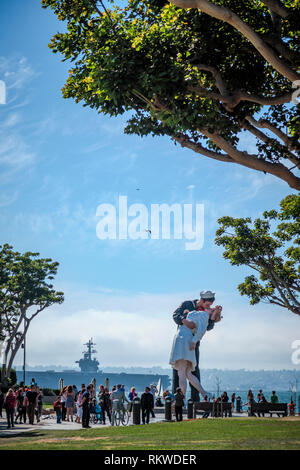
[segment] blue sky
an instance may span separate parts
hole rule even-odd
[[[222,249],[213,244],[218,218],[225,215],[256,218],[265,210],[278,207],[280,200],[293,192],[285,183],[274,177],[206,158],[175,145],[167,138],[141,138],[122,134],[126,117],[110,118],[61,97],[61,89],[67,76],[68,65],[46,47],[53,34],[62,28],[53,13],[41,8],[39,0],[14,1],[1,3],[0,29],[1,33],[0,77],[7,85],[7,105],[0,105],[0,219],[1,241],[10,243],[19,251],[37,251],[44,257],[50,257],[60,263],[55,285],[66,293],[66,302],[43,313],[32,325],[28,339],[28,363],[35,364],[43,362],[70,365],[77,359],[82,343],[92,336],[99,345],[101,365],[168,365],[168,355],[175,328],[170,314],[182,300],[198,297],[200,290],[209,289],[217,291],[217,303],[223,304],[224,320],[203,341],[203,367],[244,368],[300,368],[291,362],[291,342],[300,338],[299,319],[287,312],[262,304],[251,308],[247,299],[239,296],[236,287],[250,270],[233,267],[222,258]],[[96,236],[96,207],[102,203],[115,204],[120,194],[128,197],[128,204],[141,203],[149,207],[155,203],[204,203],[204,245],[200,251],[186,251],[183,240],[99,240]],[[250,152],[254,145],[251,139],[244,139],[241,145]],[[257,331],[257,324],[266,327]]]

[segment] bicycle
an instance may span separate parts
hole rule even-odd
[[[118,426],[121,424],[124,426],[128,425],[128,424],[130,417],[130,413],[128,410],[122,409],[118,409],[120,410],[114,410],[113,413],[113,421],[116,426]]]

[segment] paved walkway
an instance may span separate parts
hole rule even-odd
[[[46,419],[41,419],[40,423],[35,423],[34,425],[24,424],[15,424],[14,428],[7,429],[7,422],[5,418],[0,419],[0,437],[7,437],[29,431],[36,430],[81,430],[83,425],[73,422],[69,422],[65,421],[60,424],[57,424],[55,415],[50,415],[52,416]],[[90,424],[91,428],[98,429],[106,428],[111,426],[108,421],[108,424]],[[156,414],[156,418],[151,418],[150,423],[162,421],[164,420],[164,414]],[[130,420],[129,425],[132,425],[132,420]]]
[[[14,428],[7,429],[7,424],[6,419],[0,417],[0,438],[5,437],[14,436],[28,431],[37,430],[81,430],[82,428],[81,424],[78,424],[74,422],[69,422],[65,421],[60,424],[57,424],[55,415],[51,415],[51,417],[42,419],[39,424],[38,422],[33,425],[25,424],[16,424]],[[156,412],[156,417],[150,419],[150,423],[152,423],[164,421],[164,410],[161,412]],[[95,429],[100,429],[110,427],[109,421],[108,424],[91,424],[91,427]],[[248,414],[245,412],[241,413],[233,413],[232,418],[247,418]],[[182,419],[186,420],[188,415],[184,414]],[[132,425],[132,420],[130,420],[129,425]],[[175,416],[173,416],[173,420],[175,421]],[[215,419],[210,417],[207,419]]]

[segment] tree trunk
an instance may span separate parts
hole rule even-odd
[[[14,328],[9,338],[6,346],[4,351],[4,355],[1,374],[1,382],[7,386],[8,383],[8,379],[10,375],[11,365],[10,367],[6,366],[8,365],[8,358],[9,354],[12,349],[12,345],[13,341],[15,338],[26,312],[22,307],[21,309],[21,313],[17,323]]]

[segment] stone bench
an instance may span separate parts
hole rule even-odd
[[[197,413],[201,412],[201,414],[208,413],[213,417],[222,417],[227,415],[232,418],[232,403],[230,402],[194,402],[193,411],[194,409],[193,417],[196,418],[197,414]]]
[[[286,403],[278,403],[274,404],[270,403],[253,403],[249,405],[248,410],[248,415],[251,416],[255,416],[257,413],[260,418],[260,414],[264,416],[265,413],[269,413],[271,418],[274,413],[279,414],[285,416],[287,416],[288,412]]]

